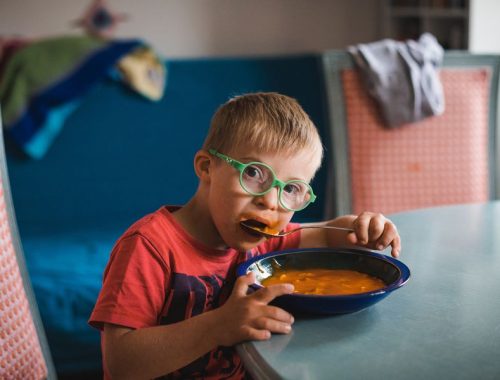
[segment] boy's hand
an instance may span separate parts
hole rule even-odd
[[[219,313],[222,338],[220,344],[226,346],[231,346],[246,340],[265,340],[270,338],[272,333],[289,333],[294,320],[292,315],[280,308],[268,305],[275,297],[285,294],[293,293],[293,285],[289,284],[274,285],[260,289],[252,294],[247,294],[248,288],[255,280],[254,273],[248,273],[247,275],[239,277],[236,282],[232,293],[225,304],[216,311]]]
[[[352,224],[354,231],[348,234],[347,239],[353,244],[360,245],[371,249],[382,250],[390,245],[392,247],[391,254],[394,257],[398,257],[401,250],[401,240],[396,227],[391,221],[381,214],[369,212],[364,212],[355,218]]]

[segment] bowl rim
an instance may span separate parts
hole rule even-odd
[[[347,248],[297,248],[271,252],[251,258],[238,265],[237,270],[237,278],[248,273],[248,269],[253,263],[270,257],[283,256],[288,254],[292,254],[310,252],[334,252],[368,256],[381,260],[395,267],[399,274],[398,279],[382,288],[367,292],[342,295],[318,295],[295,293],[284,295],[284,297],[291,296],[308,299],[313,299],[317,298],[324,299],[330,298],[339,299],[349,299],[364,298],[368,296],[379,296],[386,293],[389,293],[401,287],[407,283],[411,275],[410,269],[402,262],[394,258],[369,249],[361,248],[345,247]],[[255,283],[249,286],[256,290],[265,287],[262,285]]]

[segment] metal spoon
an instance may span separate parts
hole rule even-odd
[[[300,227],[284,232],[280,232],[272,233],[266,231],[261,227],[250,225],[243,221],[239,223],[245,228],[268,238],[285,236],[299,231],[303,229],[318,228],[333,229],[345,231],[350,232],[354,232],[354,230],[350,228],[332,226],[322,225],[314,225],[312,224],[308,225],[304,225]]]

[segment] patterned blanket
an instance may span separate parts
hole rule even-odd
[[[62,128],[66,119],[78,106],[89,89],[98,82],[108,77],[118,78],[137,92],[151,100],[157,100],[162,98],[165,80],[165,69],[163,63],[146,44],[139,40],[113,40],[109,41],[86,36],[65,36],[23,43],[16,41],[14,50],[13,44],[3,43],[5,54],[0,54],[0,101],[3,123],[7,135],[31,158],[38,159],[43,157]]]

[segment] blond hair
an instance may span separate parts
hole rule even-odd
[[[305,149],[317,154],[319,167],[323,154],[323,147],[316,127],[307,114],[295,99],[281,94],[260,92],[236,96],[218,108],[212,119],[210,129],[203,145],[204,150],[213,149],[226,154],[243,146],[250,146],[258,151],[291,154]]]

